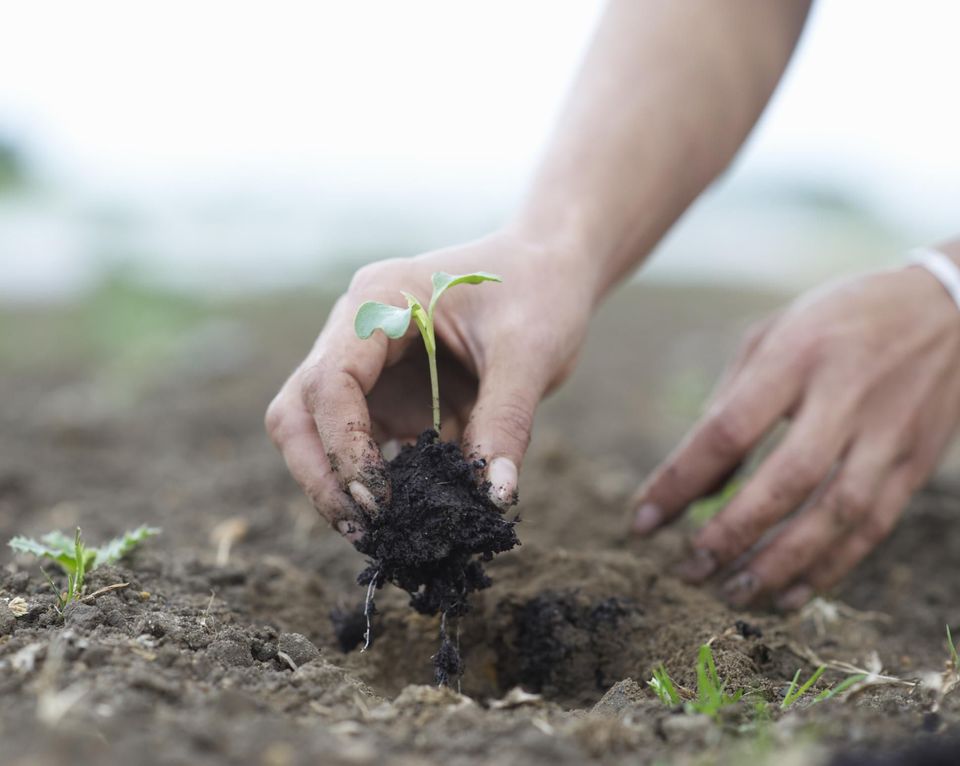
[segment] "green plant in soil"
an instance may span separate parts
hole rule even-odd
[[[433,292],[427,307],[415,296],[405,291],[401,291],[407,302],[407,308],[371,301],[364,302],[358,309],[354,322],[355,332],[360,339],[368,339],[378,328],[390,339],[398,339],[405,336],[412,318],[418,327],[427,352],[432,393],[433,426],[436,433],[440,431],[439,390],[436,360],[436,340],[434,322],[434,311],[439,298],[448,288],[461,284],[477,284],[487,281],[502,282],[499,276],[485,272],[477,272],[459,275],[451,275],[444,272],[437,272],[432,275]]]
[[[744,695],[744,691],[740,690],[732,694],[727,692],[725,683],[719,677],[710,645],[706,643],[700,647],[696,664],[697,689],[695,694],[687,692],[692,698],[683,703],[685,712],[702,714],[716,718],[722,708],[737,703]],[[682,699],[680,689],[672,680],[662,664],[654,672],[653,678],[647,684],[664,704],[672,707],[681,703]]]
[[[86,574],[99,566],[117,562],[147,539],[160,533],[160,529],[141,525],[136,530],[129,531],[99,547],[87,547],[82,538],[81,529],[77,527],[73,540],[59,531],[48,532],[38,540],[22,536],[14,536],[8,544],[14,551],[33,555],[40,559],[47,559],[57,564],[66,576],[66,589],[58,588],[46,570],[42,570],[56,593],[60,609],[83,597]]]
[[[737,702],[747,694],[743,689],[731,694],[727,692],[725,683],[719,677],[710,645],[705,644],[700,647],[696,664],[697,689],[695,693],[676,684],[662,663],[653,671],[653,677],[646,683],[664,705],[672,707],[683,704],[686,713],[702,713],[715,717],[722,708]],[[826,671],[826,666],[819,666],[805,683],[800,684],[800,668],[795,674],[779,707],[785,711],[806,695]],[[811,704],[827,700],[842,693],[865,678],[865,674],[853,674],[834,686],[821,692],[813,699]],[[762,700],[757,700],[754,706],[755,718],[769,717],[768,705]]]
[[[782,710],[788,709],[797,701],[802,698],[819,679],[826,670],[826,666],[821,665],[803,685],[797,685],[802,671],[798,668],[789,686],[780,706]]]
[[[653,676],[648,682],[648,686],[652,689],[663,704],[671,707],[676,706],[681,704],[681,699],[672,680],[663,664],[660,664],[653,672]]]

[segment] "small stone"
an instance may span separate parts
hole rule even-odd
[[[285,654],[299,667],[307,663],[320,657],[320,652],[318,648],[304,636],[298,633],[284,633],[280,635],[278,643],[278,651]]]

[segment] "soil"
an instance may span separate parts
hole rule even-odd
[[[391,503],[383,512],[365,520],[366,531],[355,547],[372,559],[358,578],[358,584],[370,586],[370,597],[364,601],[364,622],[372,604],[373,592],[389,582],[410,593],[410,606],[423,615],[443,614],[439,648],[434,657],[435,679],[444,686],[462,676],[463,664],[457,643],[447,635],[447,618],[458,618],[470,610],[469,595],[492,585],[482,564],[519,544],[514,528],[515,522],[504,518],[502,511],[489,498],[489,482],[482,482],[483,461],[468,462],[457,443],[441,442],[436,431],[428,428],[413,445],[405,445],[387,467],[392,491]]]
[[[669,575],[691,529],[682,524],[643,544],[625,537],[625,498],[697,414],[697,406],[745,324],[780,302],[778,297],[709,290],[631,287],[617,294],[599,315],[577,374],[542,410],[521,481],[522,545],[483,564],[492,584],[470,594],[471,608],[447,625],[448,644],[438,644],[443,607],[456,604],[445,586],[412,610],[409,595],[390,584],[378,593],[371,648],[361,653],[364,589],[355,582],[363,563],[353,548],[319,521],[262,434],[262,411],[323,320],[316,294],[200,308],[166,336],[149,323],[113,346],[85,345],[72,334],[101,327],[93,310],[0,315],[0,339],[23,338],[22,346],[0,345],[0,538],[80,526],[93,544],[144,522],[164,530],[123,563],[92,572],[87,591],[119,583],[128,585],[59,614],[36,562],[0,550],[0,763],[284,764],[511,764],[796,762],[801,763],[955,763],[960,735],[960,690],[935,707],[929,694],[903,686],[874,686],[850,702],[800,703],[782,713],[778,703],[798,667],[808,676],[813,656],[862,664],[875,652],[886,672],[909,680],[945,666],[944,625],[960,635],[960,535],[955,534],[960,493],[954,461],[914,500],[898,529],[826,603],[792,616],[730,610],[707,588],[690,588]],[[716,721],[664,707],[645,686],[654,668],[663,662],[678,685],[693,688],[696,650],[709,640],[726,686],[770,701],[771,722],[757,725],[749,701],[733,707]],[[466,667],[451,688],[436,687],[432,657],[457,647]],[[442,658],[452,681],[459,671],[448,654]],[[844,677],[829,670],[818,690]]]

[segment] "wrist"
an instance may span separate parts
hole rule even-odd
[[[534,264],[538,274],[553,274],[559,281],[578,285],[578,291],[583,292],[591,305],[597,305],[609,286],[608,262],[603,245],[590,235],[588,228],[574,215],[558,215],[550,222],[545,218],[524,213],[513,218],[497,234],[510,242],[509,252],[519,252],[527,263]]]
[[[950,243],[935,248],[925,247],[914,248],[906,254],[912,266],[917,267],[938,283],[943,293],[950,298],[955,312],[960,312],[960,255],[960,247]]]

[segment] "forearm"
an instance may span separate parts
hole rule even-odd
[[[596,299],[639,263],[698,194],[726,167],[758,118],[783,72],[803,25],[810,0],[728,0],[724,2],[689,0],[611,0],[514,226],[525,237],[554,244],[554,249],[570,253],[580,274],[589,274]]]

